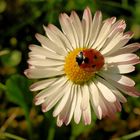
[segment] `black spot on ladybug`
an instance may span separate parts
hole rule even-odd
[[[87,57],[85,57],[84,61],[87,65],[89,62],[89,58]]]
[[[92,64],[92,68],[95,68],[96,67],[95,63],[93,66]]]
[[[76,57],[76,62],[77,62],[79,66],[83,63],[84,59],[83,58],[83,52],[80,52]]]
[[[93,58],[95,60],[97,60],[98,58],[95,54]]]

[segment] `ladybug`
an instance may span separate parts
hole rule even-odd
[[[86,49],[84,50],[79,52],[77,56],[76,57],[76,61],[79,67],[85,70],[90,71],[96,71],[100,69],[104,64],[104,58],[100,52],[96,50],[92,49]]]

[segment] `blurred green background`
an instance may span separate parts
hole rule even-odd
[[[78,126],[73,122],[67,126],[57,127],[55,123],[56,119],[52,117],[52,111],[45,113],[41,113],[41,107],[33,105],[33,97],[35,93],[31,93],[28,88],[33,81],[27,79],[22,72],[27,68],[28,51],[28,44],[39,44],[33,35],[38,32],[44,34],[42,26],[44,24],[52,23],[60,27],[58,20],[58,17],[61,12],[65,12],[70,14],[71,10],[76,10],[81,18],[85,7],[89,6],[91,8],[93,15],[96,10],[102,10],[104,19],[111,16],[115,16],[119,19],[122,18],[126,20],[127,26],[127,30],[133,31],[135,35],[130,42],[140,42],[140,0],[70,0],[0,0],[0,140],[59,140],[116,140],[131,139],[136,140],[140,140],[140,99],[138,98],[128,97],[128,102],[123,105],[122,113],[116,113],[116,119],[112,120],[108,119],[98,120],[92,111],[92,124],[88,126],[84,126],[81,122]],[[140,91],[140,65],[136,65],[136,71],[128,75],[136,81],[136,86]],[[136,53],[140,56],[140,51]]]

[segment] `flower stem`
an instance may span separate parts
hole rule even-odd
[[[53,121],[51,125],[52,126],[50,126],[48,135],[47,140],[53,140],[54,139],[55,131],[55,126]]]
[[[4,132],[6,133],[0,133],[0,138],[10,138],[16,140],[27,140],[23,138],[10,133]]]
[[[6,121],[2,127],[0,128],[0,132],[4,132],[10,124],[16,117],[17,115],[18,109],[16,109],[12,114]]]
[[[115,138],[112,140],[129,140],[138,136],[140,136],[140,130],[139,130],[135,132],[127,135],[125,135],[119,138]]]

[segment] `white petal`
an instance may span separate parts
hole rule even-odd
[[[67,20],[70,18],[65,14],[61,14],[59,18],[60,24],[63,31],[66,36],[69,40],[73,48],[76,48],[76,41],[75,41],[73,29],[71,25],[70,20]]]
[[[63,75],[64,73],[64,71],[58,71],[52,68],[52,69],[47,68],[49,69],[41,69],[31,68],[33,69],[28,69],[24,71],[24,73],[27,77],[32,79],[43,78],[47,78],[57,76]]]
[[[97,36],[101,26],[102,18],[102,13],[99,11],[97,11],[94,16],[92,24],[92,28],[91,29],[92,31],[90,37],[91,35],[89,46],[91,46],[95,43],[96,39]],[[94,49],[94,46],[93,47]]]
[[[63,121],[59,119],[61,118],[58,116],[57,119],[57,126],[60,127],[63,125]]]
[[[94,83],[93,81],[89,86],[90,94],[94,104],[96,107],[99,105],[99,100],[100,96],[99,98],[99,93],[98,89]]]
[[[112,94],[116,94],[115,95],[119,100],[120,101],[123,103],[126,102],[126,98],[121,94],[119,90],[118,90],[113,86],[110,84],[108,84],[110,83],[105,80],[99,77],[98,76],[97,80],[104,82],[109,89],[114,93]]]
[[[116,91],[114,91],[115,96],[116,96],[121,103],[123,103],[127,102],[127,99],[120,93],[122,92],[118,92],[120,91],[116,89]]]
[[[109,71],[108,72],[113,74],[114,73],[118,73],[122,74],[129,73],[135,70],[135,67],[131,65],[111,65],[110,67],[109,65],[105,71]]]
[[[35,83],[30,86],[30,90],[33,91],[37,91],[43,89],[47,87],[56,81],[57,78],[52,78],[50,79],[42,80]]]
[[[91,124],[91,111],[90,104],[88,102],[88,106],[86,110],[83,110],[82,114],[83,112],[83,120],[85,125],[87,125]]]
[[[121,65],[125,64],[123,65],[130,65],[128,64],[133,65],[140,64],[140,58],[136,57],[138,58],[135,58],[129,61],[122,62],[118,62],[118,66],[120,64]],[[117,63],[116,62],[116,64],[117,64]]]
[[[32,51],[29,53],[29,57],[33,57],[32,56],[39,58],[37,57],[41,58],[40,57],[45,59],[46,58],[50,58],[58,60],[64,60],[65,58],[65,57],[54,52],[48,50],[44,48],[37,45],[32,44],[32,45],[29,46],[29,49]]]
[[[68,113],[68,114],[65,121],[65,124],[68,125],[70,122],[71,121],[73,114],[74,114],[75,106],[76,106],[76,101],[77,101],[77,93],[75,93],[75,91],[72,91],[73,92],[73,98],[71,102],[71,107]],[[75,90],[75,89],[72,89]],[[74,88],[74,87],[73,87]]]
[[[123,54],[115,56],[109,57],[105,57],[105,62],[108,63],[112,63],[125,62],[133,60],[138,58],[139,57],[135,54],[127,53],[129,54],[125,53],[127,54]]]
[[[46,34],[51,41],[57,46],[61,48],[65,51],[66,54],[67,52],[65,46],[65,45],[62,41],[59,36],[55,34],[52,30],[51,31],[48,25],[48,28],[44,26],[44,27]]]
[[[54,67],[59,66],[60,66],[64,65],[64,61],[61,61],[53,59],[41,59],[37,58],[39,59],[35,58],[32,58],[27,61],[27,62],[32,65],[37,66],[45,66],[49,67],[56,66]]]
[[[109,116],[110,112],[110,109],[108,108],[109,104],[110,106],[114,104],[115,103],[111,103],[109,102],[101,95],[100,101],[100,105],[102,112],[102,117]]]
[[[60,78],[55,82],[51,85],[45,89],[41,91],[37,94],[35,98],[36,98],[36,102],[38,100],[45,99],[47,97],[52,95],[56,93],[60,93],[58,91],[59,89],[63,89],[65,87],[66,81],[67,79],[65,77],[61,77],[63,78]]]
[[[115,103],[109,104],[109,103],[105,101],[105,98],[104,100],[104,104],[105,104],[108,111],[106,115],[107,116],[111,118],[115,118],[114,114],[117,110],[114,104]]]
[[[120,41],[122,39],[123,36],[123,33],[119,31],[118,31],[118,33],[116,33],[115,35],[113,33],[112,36],[110,36],[110,38],[107,40],[107,43],[105,42],[104,46],[102,48],[101,52],[103,55],[105,54],[116,47],[116,46]],[[109,42],[109,41],[111,41]],[[114,36],[113,35],[114,35]]]
[[[81,108],[83,110],[84,110],[88,107],[89,99],[89,90],[87,85],[86,84],[82,86],[81,85],[82,95]]]
[[[111,26],[110,32],[108,36],[108,39],[109,37],[111,42],[112,39],[110,38],[113,38],[118,32],[122,32],[123,34],[125,27],[126,29],[126,25],[124,20],[120,20],[116,22]]]
[[[121,109],[121,105],[119,101],[117,99],[116,102],[112,104],[108,103],[104,100],[104,104],[105,103],[108,110],[108,113],[105,115],[112,119],[116,118],[115,117],[115,112],[122,110]]]
[[[95,112],[99,115],[97,115],[99,119],[102,119],[103,112],[100,106],[97,107],[97,112]]]
[[[45,99],[44,98],[37,100],[39,99],[34,98],[34,104],[36,105],[40,105],[45,102]]]
[[[72,86],[69,82],[68,85],[66,88],[65,94],[64,95],[59,103],[56,107],[53,113],[54,118],[55,117],[62,111],[64,107],[67,103],[69,99]]]
[[[130,86],[123,85],[119,83],[118,82],[113,80],[112,77],[111,75],[110,77],[110,74],[103,72],[101,72],[100,75],[101,76],[105,78],[107,81],[108,79],[110,83],[115,87],[124,93],[128,95],[136,97],[140,96],[140,92],[136,91],[136,89],[134,87]]]
[[[110,47],[113,47],[110,45],[110,47],[109,46],[109,44],[113,42],[114,44],[117,43],[120,40],[120,36],[122,36],[123,35],[123,32],[122,29],[117,29],[112,31],[112,32],[110,32],[105,41],[104,40],[102,44],[101,43],[99,48],[101,53],[103,54],[103,52],[102,52],[104,49],[110,49]],[[118,39],[115,38],[118,38]],[[119,39],[119,40],[118,39]],[[115,41],[115,42],[114,42]]]
[[[29,58],[44,59],[48,58],[43,55],[39,54],[38,54],[35,52],[29,52],[28,54]]]
[[[101,119],[103,114],[102,115],[102,110],[100,106],[99,104],[99,106],[95,106],[95,104],[94,104],[92,99],[90,100],[91,102],[91,104],[94,111],[98,118],[99,119]]]
[[[114,105],[115,105],[118,112],[120,112],[122,109],[122,107],[119,101],[115,102]],[[122,103],[123,103],[123,102],[122,101]]]
[[[133,34],[132,32],[127,32],[129,33],[124,34],[122,38],[121,37],[120,41],[115,44],[115,45],[114,47],[112,42],[112,45],[111,43],[112,47],[108,46],[107,45],[106,49],[103,50],[102,53],[103,54],[107,56],[108,56],[121,48],[132,38]]]
[[[63,109],[60,113],[59,115],[61,120],[63,120],[63,122],[67,125],[69,118],[69,116],[71,112],[69,111],[71,111],[71,107],[74,95],[73,88],[72,86],[70,96],[68,101],[64,108]]]
[[[122,48],[121,48],[115,52],[110,55],[118,55],[127,53],[131,53],[137,51],[139,48],[140,50],[140,44],[138,43],[134,43],[127,45]]]
[[[73,23],[73,19],[71,18],[68,19],[68,20],[71,26],[72,32],[73,30],[73,35],[75,40],[76,46],[74,47],[78,48],[79,46],[79,41],[78,34],[80,33],[78,33],[76,28],[75,27]]]
[[[80,86],[77,86],[77,89],[75,91],[77,94],[77,98],[76,105],[74,113],[74,121],[78,124],[80,122],[81,116],[81,109],[80,107],[81,103],[82,97],[81,93],[82,95],[81,91]]]
[[[116,18],[114,17],[112,18],[111,18],[105,21],[100,31],[98,36],[94,45],[94,49],[95,47],[98,51],[99,50],[101,49],[101,45],[99,45],[107,39],[110,32],[111,25],[113,24]]]
[[[113,73],[109,73],[110,76],[112,80],[113,80],[123,85],[130,86],[134,86],[135,84],[135,82],[131,79],[123,75]]]
[[[50,93],[47,94],[46,92],[47,96],[45,97],[45,101],[42,105],[42,111],[45,112],[49,111],[52,107],[54,107],[55,104],[64,96],[67,86],[68,83],[63,84],[65,83],[61,84],[63,85],[58,85],[61,87],[57,88],[56,86],[57,90],[57,91],[52,90],[55,92],[51,93]],[[36,99],[39,99],[37,96]],[[53,88],[52,86],[51,88]]]
[[[112,26],[111,29],[112,31],[116,29],[122,29],[122,31],[124,31],[126,27],[126,24],[124,20],[120,20],[116,21]]]
[[[73,50],[73,49],[69,41],[66,37],[57,27],[52,24],[49,24],[49,29],[58,36],[59,36],[61,40],[62,40],[65,45],[63,46],[67,47],[68,50]]]
[[[42,111],[45,112],[49,111],[52,107],[54,107],[57,102],[61,99],[64,94],[64,89],[65,87],[61,88],[60,88],[56,91],[58,92],[55,92],[50,96],[45,99],[45,101],[42,105]]]
[[[76,12],[74,11],[72,11],[71,16],[70,18],[74,21],[72,22],[74,26],[76,31],[78,34],[79,43],[79,47],[83,47],[83,31],[82,27],[81,22]]]
[[[101,118],[106,116],[108,112],[108,110],[104,101],[105,100],[106,100],[102,95],[100,92],[101,96],[100,94],[100,101],[99,102],[100,106],[98,106],[98,113],[97,111],[98,115],[98,118],[101,119]],[[111,102],[106,102],[109,104]],[[112,102],[111,104],[113,104]]]
[[[47,67],[49,66],[36,66],[30,65],[28,66],[32,66],[28,68],[31,69],[41,70],[39,69],[44,70],[55,71],[59,72],[57,71],[64,71],[64,66],[63,65],[51,66]],[[62,75],[63,75],[63,74],[62,73]],[[64,75],[65,75],[65,74],[64,73]]]
[[[84,11],[82,21],[83,28],[84,34],[84,46],[87,46],[89,42],[91,29],[92,19],[92,17],[91,12],[89,8],[86,8]]]
[[[95,81],[95,83],[102,94],[105,99],[109,102],[113,102],[112,103],[116,101],[116,97],[112,92],[107,86],[107,85],[104,81],[100,81],[99,79]]]
[[[52,51],[57,53],[58,54],[65,56],[66,54],[67,53],[63,50],[65,49],[63,49],[52,42],[51,40],[44,36],[40,34],[36,34],[35,36],[40,43],[41,43],[42,47],[46,48],[47,49],[52,50]]]

